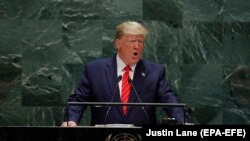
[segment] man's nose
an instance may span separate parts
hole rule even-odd
[[[142,44],[138,41],[136,41],[134,47],[136,49],[138,49],[141,45]]]

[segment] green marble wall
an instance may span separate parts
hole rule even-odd
[[[188,114],[196,124],[250,124],[250,118],[250,0],[232,0],[18,0],[0,0],[0,7],[0,126],[59,126],[62,121],[64,104],[72,91],[84,64],[88,61],[100,57],[113,55],[114,49],[112,44],[115,25],[125,20],[136,20],[144,23],[151,30],[143,57],[166,65],[168,75],[172,82],[173,87],[179,95],[181,101],[188,104]],[[88,110],[85,118],[81,124],[89,124]],[[161,110],[158,115],[162,115]]]

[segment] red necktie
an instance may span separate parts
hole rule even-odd
[[[128,102],[131,88],[131,84],[129,82],[129,72],[131,69],[128,65],[122,70],[126,70],[125,71],[122,78],[122,92],[121,99],[122,103],[126,103]],[[126,116],[127,110],[127,106],[123,106],[123,111]]]

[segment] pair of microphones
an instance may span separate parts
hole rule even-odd
[[[133,82],[129,77],[129,80],[128,80],[131,85],[132,89],[133,89],[136,96],[139,102],[139,103],[143,103],[142,102],[134,86]],[[118,81],[113,94],[111,100],[111,102],[114,102],[114,97],[117,91],[119,84],[120,80],[121,82],[122,77],[120,74],[117,79],[118,79]],[[146,111],[144,106],[142,104],[142,109],[147,119],[148,124],[150,123],[149,118],[147,111]],[[104,122],[104,124],[106,124],[107,118],[109,113],[111,109],[111,106],[109,106],[107,111],[105,115]]]

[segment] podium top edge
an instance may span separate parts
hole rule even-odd
[[[188,104],[182,103],[128,103],[112,102],[67,102],[68,105],[79,105],[94,106],[167,106],[180,107],[184,107]]]

